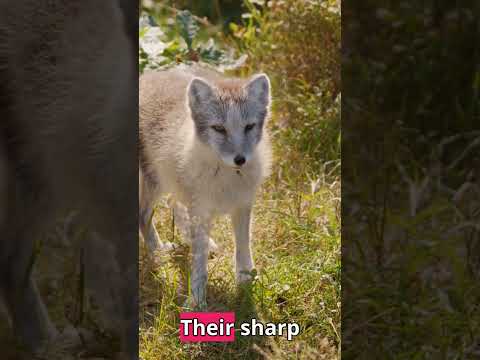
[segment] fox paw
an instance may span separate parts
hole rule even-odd
[[[186,311],[196,311],[200,312],[208,310],[207,309],[207,303],[205,299],[200,301],[197,301],[193,296],[189,296],[185,301],[183,305],[183,309]]]
[[[214,253],[219,253],[220,248],[212,238],[209,238],[209,252]]]
[[[151,258],[156,265],[160,265],[164,264],[167,260],[167,255],[168,257],[169,253],[175,250],[175,246],[173,243],[169,242],[161,242],[158,248],[151,253]]]
[[[171,242],[161,242],[159,246],[158,252],[169,252],[175,249],[175,245]]]
[[[254,280],[257,274],[256,268],[251,270],[241,270],[238,272],[236,276],[237,284],[241,284],[250,283]]]

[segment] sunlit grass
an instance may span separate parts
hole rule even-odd
[[[188,345],[180,343],[178,332],[178,320],[182,305],[188,293],[189,247],[182,246],[170,256],[166,256],[160,266],[152,264],[142,246],[141,271],[141,314],[140,341],[141,355],[144,360],[164,358],[221,358],[244,359],[261,358],[268,354],[276,358],[336,358],[340,343],[340,245],[339,182],[332,178],[319,184],[313,189],[305,174],[298,173],[296,180],[291,178],[292,172],[285,179],[277,167],[277,172],[263,187],[254,210],[253,249],[257,272],[257,276],[250,289],[237,289],[235,285],[233,257],[234,251],[233,235],[228,219],[219,219],[214,225],[213,236],[221,248],[221,253],[213,255],[209,261],[208,311],[234,311],[238,319],[249,319],[253,316],[263,321],[282,322],[296,321],[301,327],[301,332],[292,342],[283,337],[269,338],[265,337],[249,338],[236,337],[236,342],[232,344],[204,344]],[[180,234],[173,230],[171,212],[166,206],[160,205],[155,216],[156,226],[163,240],[181,244]]]

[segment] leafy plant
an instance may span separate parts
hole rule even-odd
[[[313,171],[320,171],[325,161],[340,161],[340,111],[341,107],[340,82],[340,4],[336,1],[327,1],[315,0],[306,2],[290,0],[276,0],[267,2],[258,0],[248,0],[244,2],[247,11],[243,14],[243,24],[229,24],[238,52],[246,54],[250,60],[245,68],[239,69],[244,73],[261,70],[271,74],[273,84],[276,116],[273,125],[280,141],[280,148],[288,147],[296,156],[305,158],[301,165],[308,163]],[[285,157],[285,164],[291,164],[292,157]]]
[[[204,41],[201,27],[200,27],[196,18],[187,10],[178,11],[174,9],[175,13],[175,17],[169,17],[165,23],[160,24],[156,18],[155,14],[144,13],[140,20],[139,43],[140,41],[139,60],[140,73],[147,69],[158,69],[168,67],[180,63],[190,64],[196,62],[202,62],[215,66],[220,69],[238,66],[238,60],[233,58],[232,53],[220,48],[212,36]]]

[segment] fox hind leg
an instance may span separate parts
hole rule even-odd
[[[139,223],[140,231],[144,239],[150,253],[153,254],[157,251],[167,251],[173,248],[172,243],[164,243],[161,241],[157,231],[153,223],[153,216],[154,214],[153,203],[156,197],[155,194],[155,186],[149,182],[147,178],[140,171],[139,176],[140,201],[139,203]]]

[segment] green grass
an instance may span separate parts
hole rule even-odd
[[[244,77],[263,70],[272,79],[273,111],[269,124],[274,146],[274,166],[272,175],[262,187],[254,209],[253,238],[253,253],[256,266],[256,277],[250,286],[236,289],[234,272],[234,241],[229,219],[221,218],[215,222],[212,236],[222,250],[209,258],[208,311],[235,311],[237,324],[254,317],[264,322],[297,322],[302,332],[290,342],[284,337],[242,337],[237,335],[234,343],[215,343],[185,344],[179,341],[179,314],[188,295],[190,255],[173,223],[171,209],[160,203],[153,220],[162,240],[180,245],[174,253],[163,257],[161,265],[153,263],[140,242],[140,355],[143,360],[170,359],[338,359],[340,352],[341,287],[340,240],[340,95],[338,87],[339,67],[340,20],[339,13],[326,10],[320,0],[307,3],[290,1],[275,2],[268,7],[252,1],[244,1],[245,22],[230,25],[232,33],[218,33],[218,24],[194,26],[195,16],[159,5],[144,9],[152,18],[163,34],[157,40],[166,46],[159,56],[141,52],[139,63],[141,70],[199,61],[216,66],[231,65],[232,61],[246,56],[246,62],[236,62],[235,73]],[[218,50],[203,51],[204,43],[212,35]],[[146,25],[139,39],[144,39],[150,25]],[[183,2],[171,2],[179,9],[183,9]],[[310,29],[307,36],[305,25]]]
[[[143,248],[140,269],[141,303],[140,348],[141,357],[145,360],[169,358],[182,359],[241,359],[264,358],[301,359],[336,358],[340,347],[340,185],[338,179],[334,178],[320,180],[320,174],[309,175],[319,181],[314,192],[305,171],[290,171],[277,167],[275,173],[264,186],[257,199],[253,230],[253,249],[257,272],[257,276],[250,288],[236,289],[233,268],[233,236],[228,219],[219,219],[215,224],[212,236],[223,249],[218,254],[212,255],[209,261],[208,311],[235,311],[238,322],[255,317],[263,321],[282,322],[296,321],[301,327],[301,332],[292,342],[283,337],[271,337],[243,338],[237,335],[235,343],[185,345],[178,340],[179,314],[188,293],[189,250],[185,245],[170,256],[165,256],[161,265],[157,266],[151,262]],[[181,238],[173,226],[171,212],[166,206],[159,206],[154,221],[162,240],[181,244]]]

